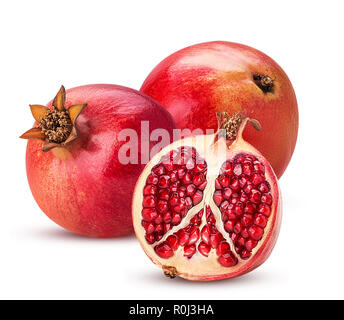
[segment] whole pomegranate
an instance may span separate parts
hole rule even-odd
[[[279,232],[281,217],[281,205],[278,181],[269,163],[258,150],[243,140],[242,133],[247,123],[251,123],[256,129],[260,129],[260,123],[239,114],[229,117],[225,112],[218,112],[220,130],[214,135],[198,135],[177,141],[163,149],[150,161],[142,173],[137,183],[133,200],[133,217],[135,232],[145,252],[154,263],[162,268],[166,275],[170,277],[179,276],[186,279],[204,281],[217,280],[239,276],[256,268],[268,258],[275,244]]]
[[[247,46],[235,43],[217,41],[194,45],[183,49],[171,55],[156,66],[143,83],[141,91],[152,97],[163,105],[172,115],[180,128],[194,130],[200,128],[204,133],[206,129],[217,129],[216,112],[223,110],[231,114],[238,112],[258,120],[262,126],[262,133],[257,135],[251,127],[244,132],[244,138],[261,152],[267,159],[273,167],[278,178],[283,174],[292,156],[296,142],[298,130],[298,111],[296,97],[291,83],[282,68],[273,60],[262,52]]]
[[[141,164],[143,156],[147,158],[152,147],[158,144],[141,135],[141,122],[146,121],[149,126],[148,133],[163,126],[171,135],[176,123],[167,111],[152,99],[135,90],[120,86],[99,84],[82,86],[65,91],[62,87],[53,101],[47,107],[39,105],[31,105],[31,110],[36,122],[35,127],[23,134],[22,138],[30,139],[27,146],[26,163],[28,180],[33,196],[44,213],[57,224],[73,232],[90,237],[113,237],[126,235],[133,232],[131,213],[131,202],[135,183],[145,164]],[[121,149],[128,142],[123,130],[137,134],[137,161],[121,161],[119,153],[122,151],[125,157],[127,148]],[[140,149],[144,143],[146,148]]]

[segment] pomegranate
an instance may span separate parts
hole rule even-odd
[[[194,130],[200,128],[204,133],[207,128],[217,130],[216,111],[224,110],[230,114],[241,113],[258,120],[262,126],[262,132],[258,135],[251,127],[244,132],[244,139],[254,146],[265,156],[272,166],[278,178],[282,176],[292,156],[296,142],[298,130],[298,107],[293,87],[286,74],[278,64],[265,54],[253,48],[243,45],[229,42],[215,41],[191,46],[174,53],[158,64],[148,76],[141,87],[141,91],[152,97],[163,105],[173,116],[179,128]],[[186,132],[185,136],[192,134]]]
[[[150,98],[135,90],[120,86],[99,84],[82,86],[65,91],[62,87],[53,101],[47,107],[40,105],[31,105],[31,110],[36,122],[35,127],[23,134],[22,138],[30,139],[27,146],[26,158],[27,176],[33,196],[44,213],[57,224],[73,232],[90,237],[113,237],[126,235],[133,232],[131,213],[131,200],[136,181],[145,165],[141,159],[125,164],[120,161],[119,152],[127,142],[119,139],[122,130],[134,130],[138,137],[137,151],[143,143],[148,146],[138,156],[147,157],[153,146],[157,146],[157,142],[144,140],[141,134],[141,121],[148,121],[149,133],[163,126],[171,135],[176,123],[166,110]]]
[[[239,114],[230,117],[224,112],[218,112],[220,130],[213,135],[199,135],[182,139],[169,145],[153,157],[142,173],[137,183],[133,200],[133,217],[135,232],[145,252],[154,263],[162,268],[166,275],[172,277],[179,276],[186,279],[204,281],[217,280],[239,276],[256,268],[268,258],[275,244],[279,232],[281,216],[281,206],[278,182],[271,166],[260,152],[242,138],[243,131],[247,123],[251,123],[256,129],[260,129],[260,123]]]

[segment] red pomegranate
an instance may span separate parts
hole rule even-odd
[[[241,113],[258,120],[262,126],[262,131],[258,136],[251,127],[245,131],[244,138],[264,155],[273,167],[278,178],[283,174],[292,156],[296,142],[298,129],[298,111],[296,97],[291,83],[282,68],[273,60],[263,53],[253,48],[236,43],[216,41],[194,45],[183,49],[171,55],[156,66],[143,83],[141,91],[152,97],[163,105],[172,115],[180,128],[194,130],[199,128],[203,130],[210,129],[217,130],[216,111],[226,111],[230,114]]]
[[[177,141],[163,149],[150,161],[142,173],[137,183],[133,200],[133,217],[135,232],[145,252],[154,263],[162,268],[166,275],[170,277],[180,276],[185,279],[203,281],[217,280],[235,277],[251,271],[266,260],[274,247],[279,232],[281,217],[281,204],[277,178],[267,160],[252,146],[243,140],[242,133],[247,123],[251,123],[256,129],[260,129],[259,122],[237,114],[230,118],[226,113],[218,113],[221,130],[214,135],[198,135]]]
[[[62,87],[56,97],[47,107],[39,105],[30,105],[36,123],[34,127],[21,136],[28,139],[26,158],[27,176],[33,196],[44,213],[57,224],[73,232],[90,237],[114,237],[126,235],[133,232],[131,213],[131,201],[135,183],[144,166],[140,158],[149,156],[149,152],[156,143],[141,137],[141,121],[148,121],[150,134],[153,130],[163,127],[170,135],[175,127],[175,122],[166,110],[150,98],[135,90],[120,86],[99,84],[82,86],[65,91]],[[120,161],[119,152],[127,142],[120,138],[123,129],[136,133],[139,139],[137,149],[140,155],[136,164],[133,160],[127,164]],[[148,147],[141,152],[141,147],[143,143]]]

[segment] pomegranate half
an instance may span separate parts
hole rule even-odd
[[[133,89],[115,85],[96,84],[76,87],[66,91],[62,87],[52,103],[47,106],[35,105],[30,106],[36,122],[35,127],[23,134],[22,138],[30,139],[27,146],[26,157],[27,178],[34,198],[44,213],[57,224],[73,232],[90,237],[112,237],[123,236],[133,232],[131,213],[132,196],[136,182],[145,165],[139,157],[150,157],[150,150],[158,143],[149,139],[151,131],[162,127],[171,134],[176,125],[173,119],[165,109],[151,98]],[[137,146],[138,161],[126,163],[120,161],[119,153],[122,147],[127,141],[119,139],[122,130],[130,130],[138,136]],[[141,124],[144,120],[150,126],[146,137],[141,136]],[[147,147],[140,150],[143,142]]]
[[[180,50],[172,54],[157,65],[144,81],[140,90],[160,103],[171,113],[180,129],[188,129],[192,131],[199,128],[205,133],[206,129],[217,129],[216,111],[225,111],[230,114],[241,113],[258,120],[262,126],[262,130],[259,135],[251,128],[245,129],[244,138],[265,156],[272,166],[278,178],[282,176],[292,156],[296,142],[298,130],[298,109],[296,97],[291,83],[288,77],[281,67],[272,59],[258,50],[241,44],[222,41],[209,42],[197,44]]]
[[[243,140],[242,136],[246,123],[251,123],[256,129],[260,129],[260,123],[238,114],[230,118],[225,112],[218,112],[219,130],[215,135],[200,135],[183,139],[173,143],[154,156],[145,168],[137,183],[133,200],[133,222],[137,237],[147,255],[154,263],[162,268],[166,275],[172,277],[179,276],[185,279],[203,281],[217,280],[235,277],[251,271],[265,261],[271,253],[278,236],[281,218],[281,201],[277,179],[270,165],[258,150]]]

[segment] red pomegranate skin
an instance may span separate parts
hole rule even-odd
[[[64,228],[81,235],[102,238],[123,236],[133,232],[131,213],[131,200],[136,181],[145,164],[132,164],[122,165],[118,159],[118,149],[126,142],[118,142],[115,135],[124,128],[134,128],[140,137],[140,124],[142,120],[149,120],[150,131],[163,126],[172,136],[172,130],[176,128],[174,120],[166,110],[152,99],[135,90],[120,86],[99,84],[76,87],[66,91],[66,107],[79,103],[87,103],[87,107],[83,111],[77,120],[77,128],[79,132],[79,137],[64,148],[56,148],[47,152],[42,152],[42,141],[32,140],[28,141],[26,157],[27,176],[32,193],[39,206],[48,217]],[[156,143],[150,142],[150,148]],[[137,148],[141,151],[141,142]],[[52,107],[50,102],[47,107]]]
[[[215,41],[191,46],[174,53],[158,64],[148,76],[141,87],[141,91],[152,97],[163,105],[173,116],[178,126],[182,129],[217,129],[216,111],[225,111],[230,114],[243,113],[249,117],[256,119],[261,123],[262,131],[258,133],[252,128],[247,128],[244,134],[244,139],[261,151],[271,164],[278,178],[282,176],[292,156],[296,142],[298,130],[298,110],[296,97],[291,83],[286,74],[276,62],[263,53],[253,48],[241,44],[219,41]],[[273,79],[273,91],[264,93],[256,84],[253,78],[255,74],[266,75]]]

